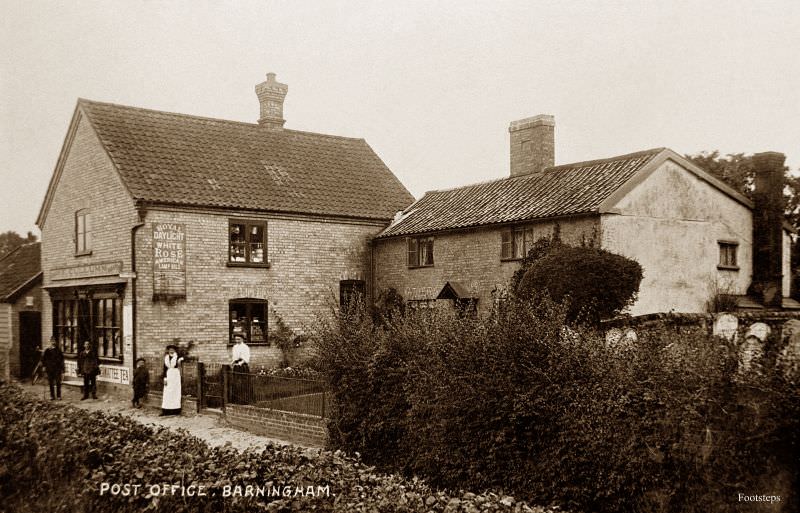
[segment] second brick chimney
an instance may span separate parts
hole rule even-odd
[[[509,127],[510,139],[510,176],[517,176],[540,172],[546,168],[554,165],[554,119],[552,115],[541,114],[536,116],[511,122]]]
[[[266,77],[266,81],[256,85],[255,89],[260,105],[260,116],[258,123],[269,128],[278,129],[282,128],[285,122],[283,115],[283,103],[288,91],[288,85],[277,82],[275,73],[267,73]]]
[[[753,164],[755,173],[753,229],[753,276],[751,292],[758,296],[765,306],[780,307],[782,303],[783,245],[784,199],[783,195],[785,154],[776,152],[766,152],[753,155]]]

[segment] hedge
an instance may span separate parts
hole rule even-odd
[[[420,479],[406,480],[395,475],[383,475],[354,458],[339,452],[305,450],[288,446],[270,446],[260,452],[235,450],[229,446],[214,448],[187,433],[143,425],[125,416],[86,411],[67,405],[47,402],[33,398],[14,386],[0,384],[0,510],[21,513],[40,511],[126,512],[163,511],[172,513],[225,511],[230,513],[266,511],[445,512],[471,512],[491,511],[548,513],[544,508],[532,508],[510,497],[491,493],[464,493],[450,494],[434,489]],[[275,486],[281,494],[288,489],[293,496],[263,497],[224,496],[226,485],[234,492],[236,486],[265,486],[269,496]],[[137,495],[110,495],[110,489],[101,494],[101,483],[140,485]],[[158,489],[149,488],[164,483],[177,486],[175,494]],[[197,492],[202,485],[207,496],[183,496],[182,492]],[[315,496],[306,495],[311,485]],[[304,495],[295,495],[299,487]]]
[[[654,331],[631,348],[607,348],[600,333],[564,328],[568,307],[540,298],[536,301],[513,302],[497,315],[486,319],[466,318],[455,313],[438,311],[399,315],[385,325],[374,325],[368,315],[353,314],[323,323],[316,335],[321,367],[331,383],[333,403],[329,431],[333,447],[360,452],[366,461],[382,469],[423,476],[435,486],[475,489],[494,488],[535,503],[596,512],[680,512],[735,511],[739,506],[738,493],[780,494],[783,511],[799,511],[797,498],[800,427],[800,388],[772,369],[784,341],[774,340],[758,371],[739,373],[736,347],[714,338]]]

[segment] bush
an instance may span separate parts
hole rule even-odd
[[[421,480],[406,480],[394,475],[382,475],[355,459],[338,452],[305,450],[288,446],[271,446],[260,452],[240,452],[229,447],[212,448],[196,438],[166,429],[145,426],[126,417],[87,411],[32,399],[14,387],[0,385],[0,493],[2,510],[23,513],[38,511],[68,511],[115,512],[165,511],[176,513],[225,511],[229,513],[264,511],[443,512],[470,511],[531,511],[526,505],[498,495],[465,493],[454,495],[433,489]],[[303,487],[328,487],[330,495],[279,497],[224,497],[224,486]],[[205,486],[206,496],[150,495],[147,484],[188,486]],[[105,483],[142,484],[138,496],[100,494],[100,484]]]
[[[499,489],[535,503],[555,504],[572,509],[602,512],[676,512],[735,511],[739,506],[737,494],[751,489],[782,496],[784,512],[798,507],[796,465],[800,443],[800,389],[770,370],[774,365],[766,360],[761,373],[738,374],[736,349],[715,338],[672,332],[645,333],[635,348],[607,348],[601,335],[581,329],[564,330],[569,307],[537,296],[528,301],[513,301],[493,319],[472,319],[445,312],[410,313],[377,327],[366,316],[337,318],[322,326],[317,336],[322,368],[333,388],[334,413],[329,425],[333,446],[362,454],[369,463],[425,477],[436,485],[450,488]]]
[[[567,318],[570,323],[579,320],[595,324],[600,320],[616,316],[635,302],[643,273],[641,266],[634,260],[598,248],[569,246],[556,242],[544,241],[534,246],[521,270],[522,276],[516,289],[517,296],[526,299],[546,294],[558,303],[569,298]]]

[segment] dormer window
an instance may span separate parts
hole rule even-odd
[[[75,217],[75,254],[78,256],[91,254],[92,244],[92,225],[91,214],[88,209],[77,210]]]

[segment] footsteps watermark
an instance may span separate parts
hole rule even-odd
[[[781,502],[781,496],[777,495],[753,495],[738,493],[738,502],[757,502],[762,503],[767,502],[772,503]]]

